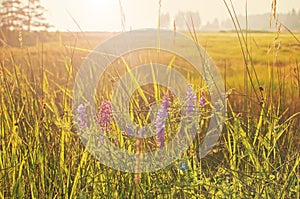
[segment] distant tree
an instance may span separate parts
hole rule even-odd
[[[297,16],[296,10],[293,8],[291,14],[290,18],[291,22],[290,20],[290,26],[292,29],[296,29],[298,24],[298,20],[299,20]]]
[[[26,0],[28,4],[24,5],[20,0],[3,0],[1,4],[0,11],[0,45],[9,45],[16,46],[18,45],[23,46],[23,36],[22,32],[25,30],[29,31],[36,30],[41,30],[46,31],[50,26],[46,21],[46,20],[43,16],[45,12],[45,8],[40,5],[40,0]]]
[[[201,20],[200,16],[198,12],[178,12],[178,13],[175,18],[177,28],[182,30],[186,30],[189,28],[187,27],[192,28],[192,26],[194,26],[196,30],[200,29],[201,25]]]
[[[50,26],[46,21],[45,16],[44,18],[45,9],[44,7],[40,5],[40,0],[28,0],[26,6],[22,5],[21,1],[17,0],[5,0],[1,3],[0,16],[0,26],[4,31],[8,30],[11,31],[20,30],[24,30],[31,31],[32,29],[47,30]]]
[[[41,29],[46,30],[51,27],[46,21],[44,14],[46,10],[40,3],[40,0],[28,0],[27,5],[23,7],[24,17],[24,27],[27,31],[31,31],[33,28],[37,29]]]
[[[203,27],[204,30],[211,31],[215,31],[219,30],[220,27],[219,22],[217,18],[216,17],[212,23],[211,24],[208,20],[207,24]]]
[[[297,20],[298,18],[297,25],[299,31],[300,29],[300,10],[299,8],[298,15]]]
[[[289,28],[289,29],[294,30],[300,30],[300,16],[296,11],[295,9],[291,9],[293,10],[288,13],[289,14],[284,14],[280,15],[280,19],[281,17],[282,19],[283,24]]]
[[[194,26],[196,30],[200,29],[201,25],[201,20],[200,16],[198,12],[187,12],[186,15],[186,20],[187,24],[191,27]]]
[[[170,24],[170,17],[169,13],[165,13],[167,14],[161,14],[160,19],[160,26],[163,28],[169,28]]]
[[[223,30],[230,30],[234,29],[234,27],[232,21],[229,19],[225,19],[227,20],[222,21],[220,25],[220,28]]]
[[[186,23],[185,25],[184,14],[185,16],[184,12],[179,11],[175,17],[176,28],[180,30],[186,29]]]
[[[0,24],[1,28],[4,32],[9,31],[20,30],[22,27],[22,22],[23,12],[21,8],[20,9],[21,2],[17,0],[6,0],[1,3],[0,16]]]

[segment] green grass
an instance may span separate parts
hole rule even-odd
[[[276,34],[268,33],[249,33],[247,45],[256,70],[250,69],[251,76],[244,76],[245,64],[236,33],[198,33],[199,41],[206,49],[215,62],[224,78],[228,95],[227,102],[228,106],[226,122],[219,143],[209,155],[199,161],[195,155],[197,140],[180,159],[167,167],[156,172],[137,174],[116,171],[103,165],[87,152],[79,137],[73,121],[72,108],[72,90],[76,73],[88,52],[111,34],[105,33],[64,33],[55,35],[53,41],[39,42],[29,47],[17,48],[1,48],[0,101],[0,198],[189,198],[299,198],[299,124],[300,101],[299,68],[300,46],[291,35],[282,32],[276,40]],[[137,96],[153,94],[156,100],[160,100],[164,89],[160,90],[154,86],[152,90],[142,89],[137,92]],[[193,74],[189,74],[190,81],[197,89],[198,98],[203,85],[193,78]],[[256,82],[252,86],[249,79],[254,79],[254,71],[258,74],[260,85]],[[259,85],[263,88],[262,94],[263,98],[257,99],[254,92],[259,90]],[[187,162],[190,168],[184,171],[180,169],[180,162]],[[141,62],[151,59],[150,55],[141,54]],[[160,61],[167,64],[171,62],[170,57],[164,56]],[[143,146],[152,146],[150,140],[137,144]],[[125,137],[117,136],[110,139],[127,141]],[[100,81],[106,82],[111,80],[109,76]],[[181,63],[179,59],[172,64]],[[169,132],[170,139],[173,132]]]

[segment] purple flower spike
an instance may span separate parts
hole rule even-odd
[[[164,132],[166,120],[166,118],[168,115],[168,110],[170,106],[170,99],[167,94],[165,94],[162,101],[161,107],[158,112],[157,115],[156,122],[155,120],[156,132],[157,141],[159,144],[159,148],[163,148],[164,147],[164,143],[165,137]]]
[[[206,102],[206,98],[205,100],[204,95],[201,91],[200,104],[199,102],[200,106],[204,106]]]
[[[102,131],[109,131],[111,128],[111,124],[112,110],[112,106],[111,102],[107,101],[104,101],[98,108],[99,110],[97,119],[99,120],[97,121]]]
[[[188,114],[193,114],[195,111],[195,106],[197,99],[197,97],[193,89],[191,84],[189,84],[187,90],[186,97],[185,97],[187,109],[187,114],[190,115]]]
[[[88,115],[86,113],[86,106],[84,104],[80,104],[77,108],[77,122],[79,127],[83,129],[86,128],[87,128],[88,124]]]
[[[185,161],[181,162],[180,161],[179,168],[183,171],[185,171],[189,169],[189,166],[187,162]]]
[[[164,136],[164,128],[161,129],[161,130],[156,133],[157,141],[159,144],[159,146],[157,147],[162,148],[164,147],[165,134]]]
[[[104,135],[101,133],[98,137],[98,139],[96,145],[99,146],[103,145],[104,141]]]
[[[129,125],[126,125],[126,129],[127,133],[129,136],[133,136],[134,134],[133,128],[131,124],[127,124]]]

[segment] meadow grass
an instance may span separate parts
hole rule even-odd
[[[299,69],[300,45],[290,34],[282,33],[278,36],[272,33],[249,33],[244,48],[250,50],[247,59],[249,64],[254,64],[255,68],[250,68],[249,74],[245,74],[245,63],[237,33],[197,33],[198,42],[203,45],[218,67],[226,83],[227,99],[227,107],[226,120],[222,134],[218,144],[211,153],[201,160],[197,159],[197,142],[202,142],[200,135],[178,161],[159,171],[140,174],[133,174],[114,170],[102,164],[89,154],[81,142],[73,120],[72,109],[72,91],[76,74],[82,62],[91,50],[102,41],[112,35],[107,33],[62,33],[57,35],[57,40],[40,42],[32,46],[20,48],[9,47],[1,48],[0,97],[0,153],[0,198],[189,198],[299,198],[299,128],[300,96]],[[161,100],[164,89],[153,86],[136,92],[137,98],[144,98],[140,95],[154,96],[155,101]],[[193,74],[187,74],[191,84],[195,85],[198,98],[202,87],[201,80],[193,78]],[[160,62],[171,63],[169,58],[166,54]],[[143,54],[141,61],[134,64],[152,59]],[[99,81],[111,82],[111,75]],[[138,142],[128,142],[133,147],[142,143]],[[259,82],[251,82],[257,73]],[[174,67],[182,65],[180,61],[173,63]],[[151,145],[151,140],[146,141],[141,145]],[[122,136],[111,138],[126,140]],[[137,103],[135,108],[139,109],[141,104]],[[259,91],[259,98],[254,94]],[[103,101],[99,95],[98,102]],[[121,67],[119,71],[126,71]],[[182,163],[188,165],[183,168]],[[299,38],[299,34],[294,35]]]

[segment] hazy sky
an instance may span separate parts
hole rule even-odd
[[[121,22],[119,0],[41,0],[43,6],[47,8],[46,16],[50,23],[55,26],[57,30],[68,30],[77,31],[79,30],[71,17],[72,16],[84,31],[117,31],[121,30]],[[220,20],[229,18],[229,15],[223,2],[223,0],[162,0],[161,12],[164,13],[168,12],[171,17],[171,21],[173,21],[174,17],[178,11],[198,11],[203,24],[216,18]],[[126,20],[126,29],[129,30],[131,26],[133,29],[157,27],[158,5],[159,0],[121,0]],[[248,14],[261,14],[271,12],[271,4],[272,0],[248,0]],[[300,0],[278,0],[278,12],[286,12],[290,11],[294,8],[299,11],[300,7]],[[246,0],[233,0],[234,5],[238,14],[245,14]]]

